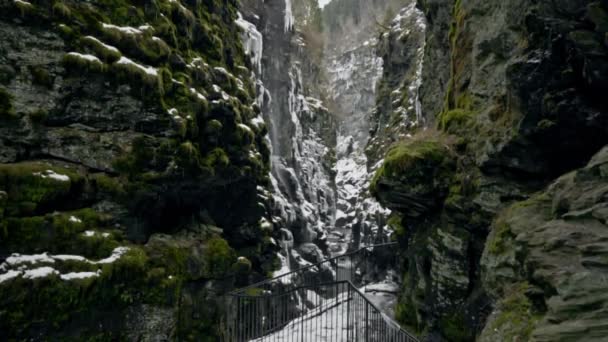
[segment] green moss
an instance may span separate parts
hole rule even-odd
[[[528,341],[535,326],[540,319],[540,314],[535,311],[531,301],[526,295],[526,291],[530,290],[530,286],[527,282],[514,285],[506,291],[506,296],[498,303],[497,308],[498,316],[490,323],[489,330],[495,332],[499,332],[505,341]]]
[[[125,82],[132,84],[137,87],[147,87],[148,89],[152,89],[157,90],[161,92],[162,87],[159,87],[159,79],[158,75],[153,73],[149,73],[144,70],[139,66],[131,63],[113,63],[112,68],[119,80]]]
[[[387,225],[393,229],[396,237],[399,239],[404,237],[406,233],[406,230],[402,223],[403,218],[396,212],[392,212],[388,220],[387,221]]]
[[[538,128],[542,130],[550,129],[551,128],[555,126],[556,124],[555,122],[547,119],[542,119],[537,125]]]
[[[125,195],[125,190],[123,185],[118,178],[112,177],[105,174],[95,174],[91,176],[92,182],[98,192],[111,195],[110,196],[119,198]]]
[[[206,244],[204,255],[206,262],[204,269],[204,273],[210,278],[218,279],[227,276],[236,260],[235,252],[229,245],[227,241],[219,237],[212,237]]]
[[[424,169],[431,168],[442,165],[448,158],[449,152],[444,144],[436,140],[416,140],[414,141],[399,143],[393,146],[389,151],[385,159],[383,164],[373,177],[370,188],[371,192],[375,194],[377,184],[381,178],[403,178],[424,176]]]
[[[181,168],[192,171],[199,171],[202,165],[200,153],[197,147],[191,142],[185,142],[180,145],[177,153],[177,157],[176,161]]]
[[[252,144],[255,140],[255,135],[253,131],[247,126],[243,124],[239,124],[238,126],[237,124],[237,139],[240,145],[244,146],[248,146]]]
[[[81,39],[81,43],[85,46],[92,50],[96,56],[100,56],[101,59],[107,63],[113,63],[120,59],[123,56],[120,52],[109,47],[97,39],[91,36],[86,36]]]
[[[48,70],[42,66],[29,66],[28,68],[31,74],[34,85],[35,84],[50,88],[53,86],[54,81],[53,77],[49,74]]]
[[[68,26],[64,24],[58,24],[57,28],[62,37],[63,38],[68,41],[76,38],[77,37],[77,33],[75,30]]]
[[[21,14],[22,17],[26,17],[25,16],[30,14],[35,13],[35,6],[30,3],[26,1],[22,1],[16,2],[15,0],[14,4],[19,10]]]
[[[446,112],[452,109],[459,108],[469,110],[472,104],[469,93],[460,93],[460,89],[456,89],[465,65],[468,52],[467,47],[469,43],[463,33],[465,26],[466,12],[462,6],[462,0],[456,0],[452,10],[452,21],[450,25],[450,29],[448,34],[450,43],[450,77],[448,84],[443,111]]]
[[[44,122],[48,116],[48,111],[42,108],[40,108],[28,114],[29,119],[30,117],[31,122],[39,124]]]
[[[411,299],[406,294],[402,294],[400,299],[395,308],[395,317],[398,322],[416,332],[420,332],[422,329],[422,324],[419,320],[416,307],[413,303]]]
[[[230,160],[228,156],[224,150],[220,148],[215,148],[206,155],[204,160],[204,164],[209,167],[214,168],[222,168],[226,167],[230,164]]]
[[[440,129],[449,133],[454,133],[462,131],[467,128],[475,114],[469,110],[461,109],[454,109],[440,114],[439,121],[439,127]]]
[[[252,264],[250,260],[244,257],[239,257],[236,263],[232,267],[235,274],[240,275],[246,275],[250,273],[252,269]]]
[[[155,142],[148,137],[139,137],[134,139],[131,148],[130,152],[117,159],[113,162],[113,167],[119,172],[126,175],[131,179],[135,179],[140,178],[147,168],[151,167],[151,163],[156,159],[156,152],[153,143]]]
[[[67,69],[72,70],[79,72],[83,71],[90,72],[96,72],[100,73],[106,71],[106,66],[99,60],[90,60],[82,57],[76,54],[66,54],[63,59],[63,63]]]
[[[0,222],[4,217],[4,213],[8,196],[6,192],[0,190]]]
[[[493,224],[492,232],[488,238],[486,245],[487,250],[492,254],[501,254],[505,252],[509,242],[515,239],[516,235],[512,230],[508,220],[521,210],[531,210],[535,214],[546,215],[546,219],[550,221],[551,215],[550,209],[549,211],[542,208],[545,207],[551,208],[550,204],[552,200],[550,196],[545,193],[540,193],[526,200],[515,203],[510,207],[503,211]]]
[[[207,122],[205,132],[206,134],[214,137],[218,137],[221,135],[223,127],[222,123],[218,120],[212,119]]]
[[[113,233],[106,237],[99,234],[92,236],[86,236],[81,233],[86,230],[99,231],[104,226],[102,216],[91,209],[82,209],[74,211],[60,213],[56,212],[42,216],[24,217],[9,217],[0,223],[0,244],[11,250],[18,250],[24,253],[46,252],[57,253],[63,253],[68,252],[73,254],[84,255],[88,257],[99,258],[110,253],[118,244],[116,238],[121,239],[121,234]]]
[[[53,15],[57,16],[61,18],[70,18],[72,13],[70,7],[66,5],[63,1],[59,0],[55,0],[52,8],[53,14]]]
[[[7,206],[7,215],[13,216],[26,215],[32,214],[48,208],[52,208],[70,196],[70,192],[77,189],[84,184],[83,177],[78,174],[75,170],[53,166],[43,163],[19,163],[15,164],[0,164],[0,188],[3,188],[8,193],[10,200]]]
[[[442,317],[439,322],[439,327],[443,336],[449,341],[458,342],[463,342],[470,341],[474,340],[474,336],[471,331],[467,331],[466,324],[464,317],[462,313],[456,313],[448,315]]]
[[[5,89],[1,87],[0,88],[0,118],[7,118],[5,117],[11,118],[15,116],[14,108],[12,103],[13,99],[13,96]]]

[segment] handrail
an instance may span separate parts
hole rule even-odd
[[[406,334],[412,339],[417,342],[417,338],[409,333],[409,332],[401,327],[400,324],[386,315],[383,315],[382,319],[392,324]],[[382,312],[382,310],[376,306],[376,305],[367,298],[364,293],[360,291],[360,289],[355,286],[349,281],[347,281],[354,291],[355,291],[364,298],[365,301],[375,309],[380,312]]]
[[[231,294],[242,292],[252,288],[258,287],[265,284],[271,283],[279,279],[308,270],[321,265],[335,260],[354,255],[364,250],[372,248],[396,245],[399,243],[395,242],[389,242],[385,243],[372,245],[361,247],[357,250],[323,260],[317,263],[306,266],[272,278],[269,278],[264,280],[229,292]]]
[[[356,272],[364,261],[357,258],[356,254],[378,247],[397,245],[396,241],[362,247],[353,251],[317,262],[269,279],[264,280],[230,292],[224,295],[227,315],[224,319],[224,341],[234,342],[274,340],[280,334],[279,341],[285,341],[285,334],[294,333],[299,336],[287,336],[288,341],[304,342],[306,336],[317,334],[317,338],[322,334],[326,337],[330,334],[346,334],[346,340],[343,336],[337,341],[396,342],[418,342],[417,338],[404,329],[395,321],[382,312],[354,283],[360,274]],[[330,332],[309,329],[324,323],[322,316],[329,316],[331,325],[325,327]],[[341,323],[346,319],[346,331],[339,331],[345,327],[338,322],[334,325],[332,317],[345,317]],[[328,280],[327,275],[328,266],[332,275]],[[349,258],[347,263],[343,263],[344,258]],[[365,282],[360,278],[357,282]],[[320,274],[319,278],[313,274]],[[369,266],[367,262],[363,267]],[[306,271],[312,271],[312,275]]]
[[[388,316],[349,280],[342,281],[328,282],[320,284],[299,286],[279,294],[263,293],[254,295],[240,294],[232,294],[228,297],[234,297],[238,303],[250,303],[253,307],[253,315],[257,317],[259,308],[265,307],[263,303],[275,303],[274,298],[280,297],[287,298],[292,294],[304,293],[308,290],[338,289],[338,293],[347,293],[346,299],[338,300],[339,296],[335,297],[336,303],[323,310],[333,310],[340,305],[345,305],[349,308],[346,315],[347,327],[346,332],[343,331],[339,334],[346,334],[346,341],[362,340],[367,341],[390,341],[418,342],[417,338],[404,329],[396,322]],[[226,339],[230,341],[263,341],[267,338],[274,341],[277,335],[287,335],[289,341],[305,341],[304,337],[308,332],[304,332],[305,327],[315,326],[320,324],[313,320],[328,321],[320,313],[307,317],[305,313],[297,316],[288,317],[274,325],[266,326],[258,320],[251,320],[252,309],[241,309],[240,313],[247,313],[248,322],[256,324],[253,328],[246,329],[241,338]],[[359,336],[353,321],[348,322],[352,315],[354,320],[357,314],[365,335],[355,339],[354,334]],[[317,306],[313,306],[312,310],[322,310],[324,305],[319,305],[317,298]],[[289,337],[299,326],[300,330],[295,337]],[[336,313],[331,313],[330,323],[334,318]],[[283,332],[281,331],[289,327],[292,331]],[[331,298],[321,299],[322,304],[326,300],[332,300]],[[364,308],[364,311],[356,311],[355,306],[360,310]],[[381,325],[378,320],[383,321],[385,325]],[[337,338],[338,342],[345,340]],[[344,323],[344,316],[340,320]]]
[[[298,292],[298,291],[307,289],[325,287],[325,286],[338,285],[343,284],[349,286],[351,290],[356,292],[362,297],[364,301],[372,307],[379,312],[383,312],[378,306],[368,299],[366,295],[349,280],[341,280],[343,281],[326,282],[313,285],[309,285],[299,286],[283,292],[277,294],[269,293],[261,293],[258,295],[253,295],[237,293],[229,293],[230,296],[245,298],[257,298],[262,297],[266,298],[284,296],[285,294]],[[383,319],[389,323],[402,330],[412,338],[416,338],[410,335],[410,333],[405,330],[395,321],[389,317],[383,314]]]

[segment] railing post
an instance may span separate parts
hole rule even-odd
[[[302,305],[303,310],[301,314],[301,342],[305,342],[304,337],[304,316],[305,318],[304,311],[304,305]]]
[[[369,305],[366,300],[365,303],[365,340],[366,342],[369,341],[369,324],[368,317]]]
[[[351,283],[346,283],[347,287],[347,322],[346,327],[347,341],[350,341],[350,333],[349,335],[350,329],[350,319],[351,311],[350,307],[351,295]]]

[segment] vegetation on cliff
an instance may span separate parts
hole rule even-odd
[[[605,336],[605,328],[597,322],[606,320],[604,296],[595,291],[606,287],[586,278],[603,268],[601,235],[606,223],[600,208],[605,207],[605,176],[601,169],[605,158],[607,107],[599,94],[606,91],[607,84],[598,78],[606,78],[608,47],[605,43],[607,9],[604,3],[559,1],[555,3],[469,2],[459,1],[421,2],[430,25],[427,31],[425,61],[421,92],[423,108],[436,108],[437,112],[425,113],[428,125],[451,137],[452,166],[433,181],[410,180],[412,174],[430,177],[440,170],[434,153],[417,153],[410,146],[423,146],[434,139],[423,138],[420,144],[420,133],[406,139],[389,152],[370,187],[380,202],[398,211],[389,224],[397,229],[397,238],[403,247],[404,284],[397,309],[397,319],[422,333],[452,341],[567,340]],[[420,201],[417,187],[427,188],[438,183],[443,191],[428,192],[435,209],[426,215],[410,215]],[[427,85],[437,84],[438,75],[449,75],[438,87],[431,89]],[[425,173],[417,173],[421,165],[430,165]],[[383,187],[379,181],[387,178],[393,182]],[[423,157],[415,163],[409,162],[413,155]],[[388,178],[387,169],[395,171]],[[586,242],[594,245],[585,250]]]
[[[41,336],[60,339],[81,338],[103,340],[146,339],[149,334],[183,340],[215,340],[218,308],[211,293],[215,280],[218,291],[230,288],[238,275],[241,282],[254,272],[264,275],[273,267],[272,246],[266,242],[273,231],[261,229],[259,221],[266,213],[258,198],[258,186],[268,185],[269,149],[264,138],[266,131],[253,104],[254,92],[249,61],[241,45],[236,1],[205,0],[200,2],[103,0],[94,2],[55,0],[51,1],[11,1],[0,5],[0,33],[3,52],[0,64],[0,255],[7,258],[0,268],[0,328],[9,339],[26,339]],[[202,311],[201,320],[192,320],[192,311]]]

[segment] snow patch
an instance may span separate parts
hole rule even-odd
[[[101,274],[101,270],[96,271],[98,272],[73,272],[59,275],[61,276],[59,277],[63,280],[88,279],[87,278],[97,277]]]
[[[9,280],[17,277],[21,275],[22,273],[21,271],[13,270],[9,270],[8,272],[4,274],[0,274],[0,283],[2,283]]]
[[[142,30],[133,27],[127,26],[118,26],[110,24],[104,23],[102,23],[102,27],[105,29],[118,31],[129,35],[138,35],[143,33]]]
[[[33,279],[47,277],[51,275],[58,274],[59,272],[55,270],[55,269],[51,267],[45,266],[46,267],[41,267],[29,270],[26,270],[23,275],[23,278],[28,279]]]
[[[115,47],[104,43],[97,38],[93,36],[88,36],[84,37],[85,40],[89,40],[97,43],[103,47],[107,50],[118,53],[120,53],[120,51]]]
[[[240,27],[244,31],[241,35],[241,39],[245,48],[245,52],[251,60],[253,65],[257,68],[258,75],[261,75],[262,65],[261,61],[263,52],[263,38],[262,34],[258,31],[255,25],[243,19],[243,17],[239,11],[237,20],[235,21],[236,25]]]
[[[157,77],[158,76],[158,72],[156,68],[147,66],[144,66],[135,62],[128,58],[123,56],[116,63],[116,64],[125,65],[130,65],[135,67],[147,74],[151,76]]]

